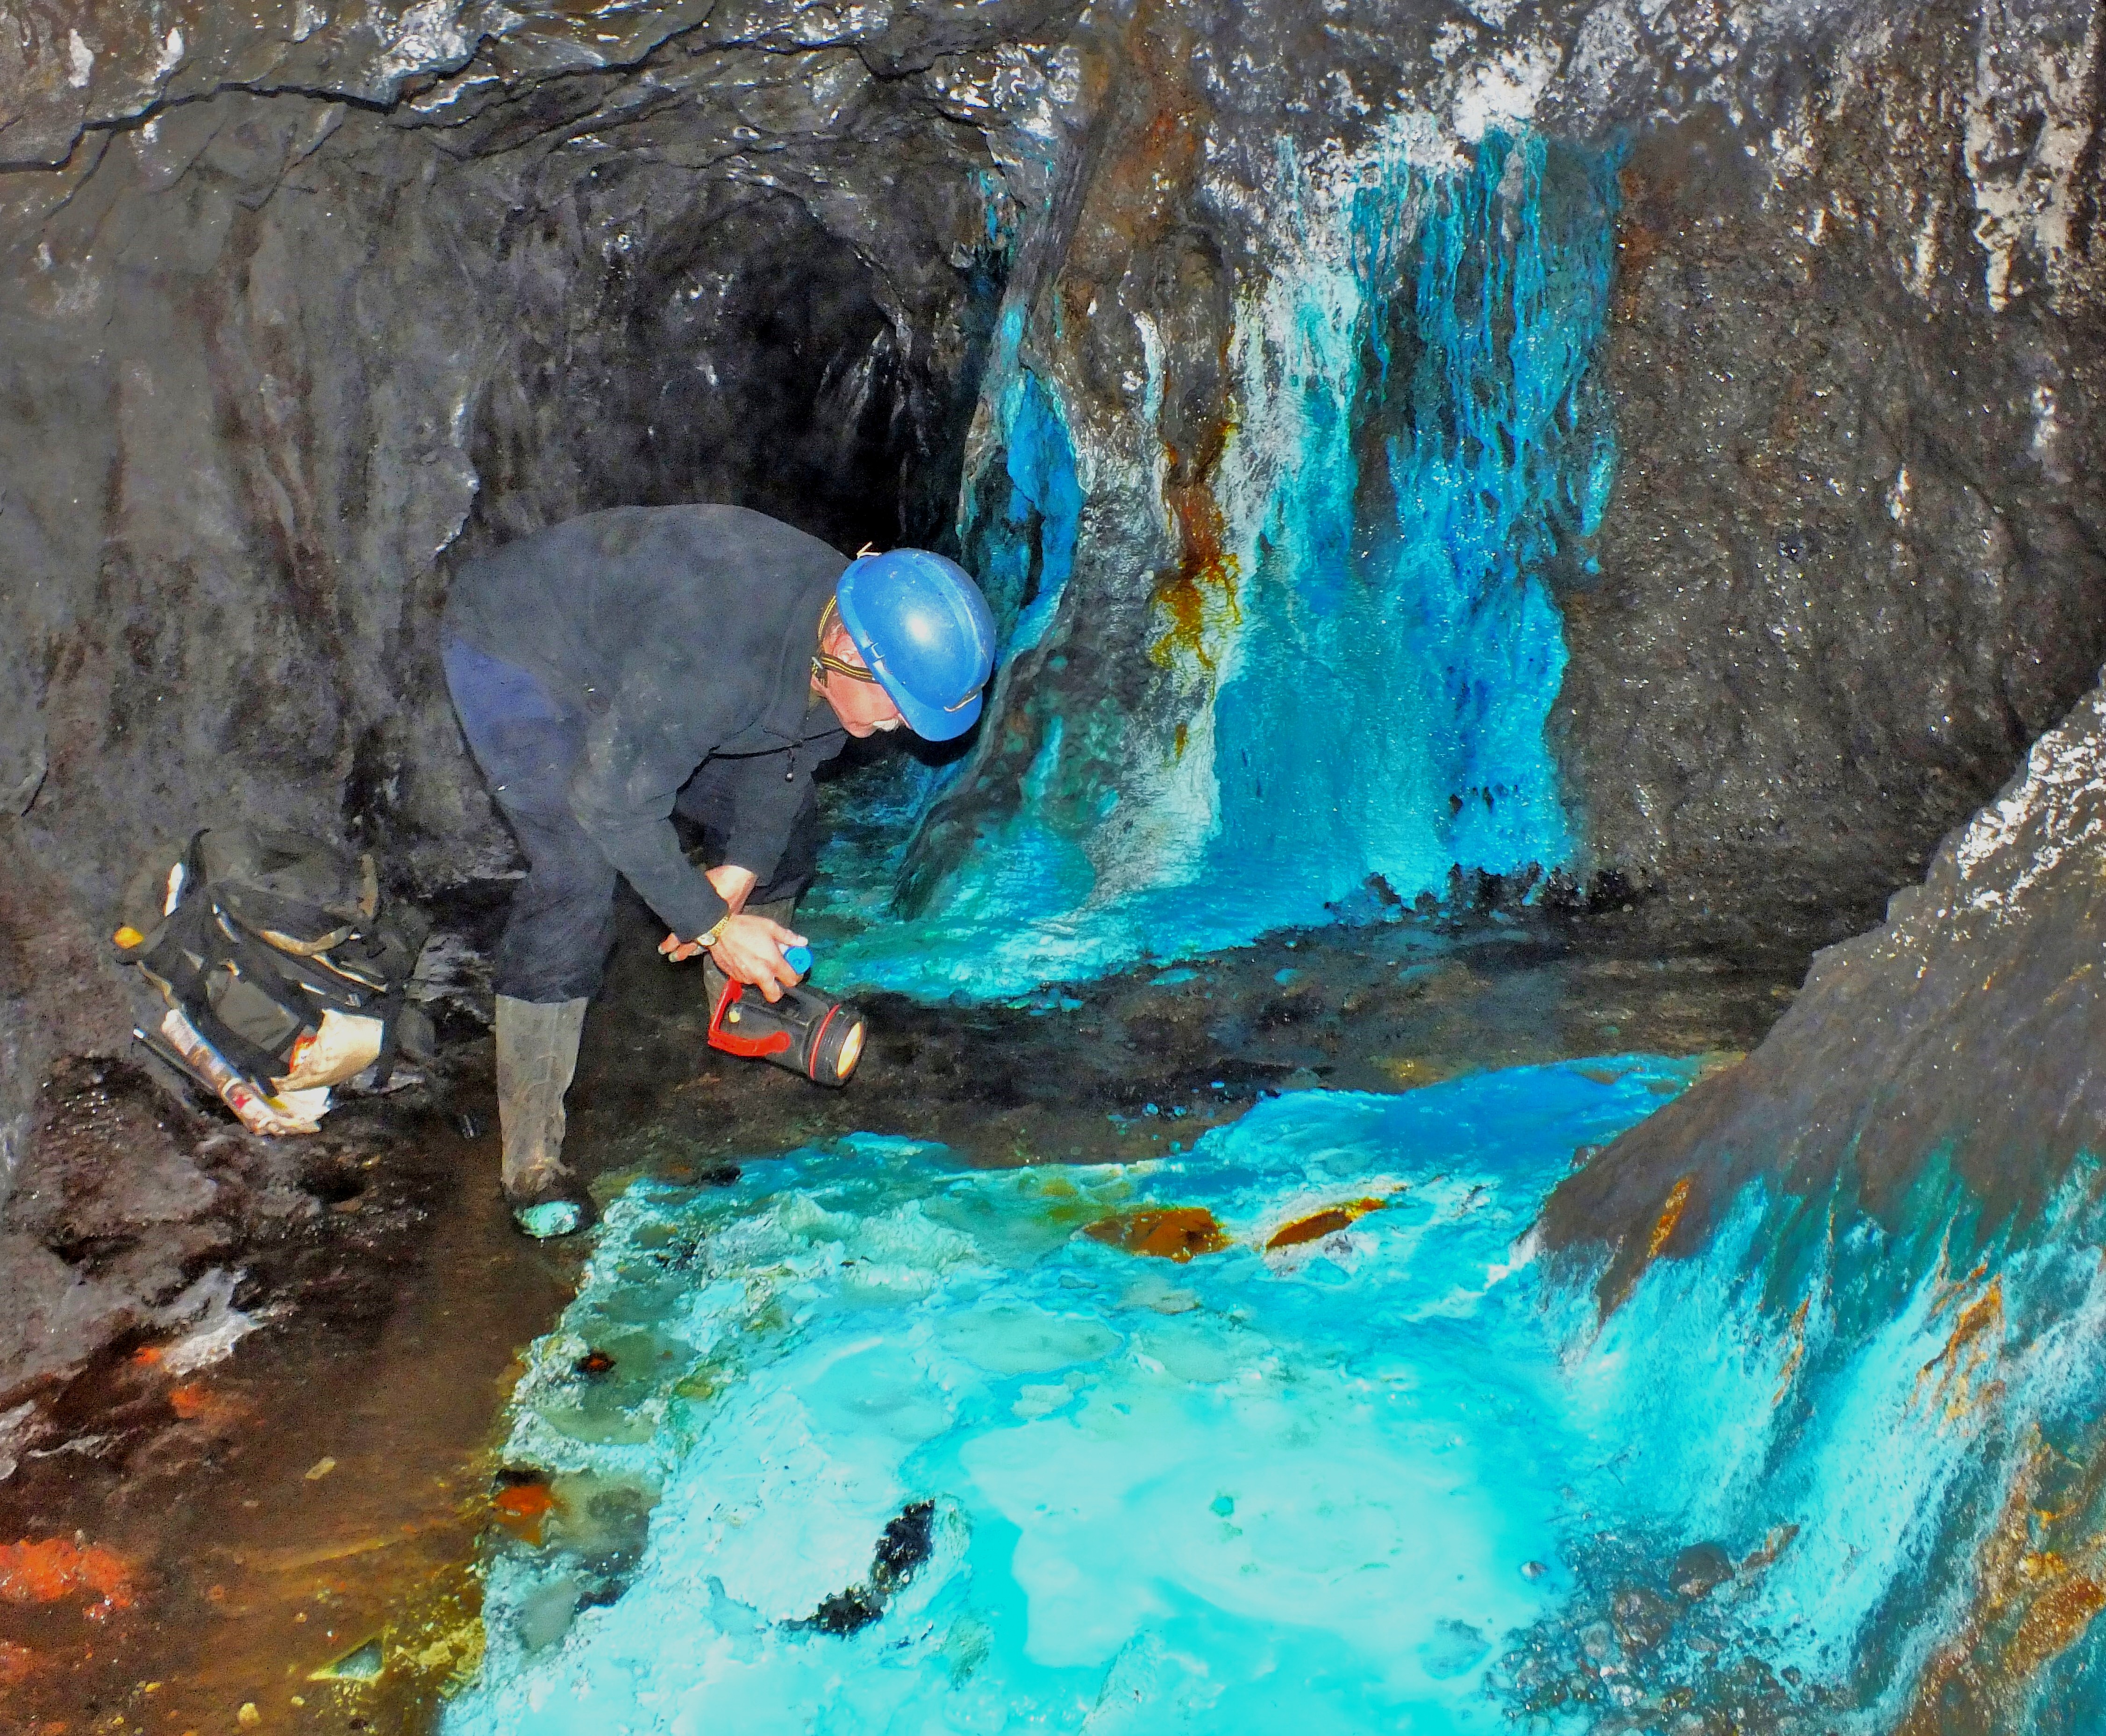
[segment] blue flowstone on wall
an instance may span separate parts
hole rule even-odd
[[[1466,171],[1429,173],[1397,148],[1373,152],[1348,191],[1314,189],[1283,164],[1284,243],[1270,280],[1245,298],[1230,349],[1234,426],[1217,478],[1230,586],[1190,646],[1159,639],[1152,653],[1185,658],[1185,716],[1168,765],[1128,763],[1122,787],[1101,787],[1103,717],[1055,716],[1022,780],[1013,811],[958,864],[912,921],[889,921],[868,861],[831,860],[811,913],[825,926],[834,982],[986,998],[1244,941],[1273,928],[1326,921],[1378,878],[1387,900],[1446,894],[1452,871],[1547,871],[1570,861],[1575,845],[1544,730],[1566,663],[1561,618],[1545,572],[1556,561],[1580,573],[1614,476],[1614,434],[1590,365],[1606,322],[1617,195],[1613,156],[1492,133]],[[1070,586],[1084,505],[1075,448],[1057,387],[1016,362],[1021,312],[1008,311],[989,375],[999,466],[972,487],[961,537],[1015,653],[1038,644]],[[945,780],[916,785],[925,805]]]

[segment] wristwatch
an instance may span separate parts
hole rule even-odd
[[[692,944],[706,951],[713,948],[718,942],[733,913],[728,910],[707,931],[695,938]]]

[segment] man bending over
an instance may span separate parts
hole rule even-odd
[[[565,1095],[575,1071],[584,1016],[612,943],[616,877],[625,877],[671,931],[658,950],[675,962],[706,953],[724,975],[775,1000],[795,978],[781,949],[804,940],[786,926],[813,870],[818,840],[813,772],[854,736],[907,728],[934,742],[961,736],[979,717],[994,653],[994,624],[977,586],[954,563],[915,549],[847,559],[823,542],[756,512],[730,505],[702,505],[597,512],[515,541],[457,572],[446,608],[441,652],[449,688],[468,742],[529,861],[495,956],[495,1043],[504,1194],[520,1228],[536,1237],[571,1233],[592,1221],[590,1200],[562,1157]],[[722,841],[722,864],[705,871],[691,864],[671,822],[677,811]]]

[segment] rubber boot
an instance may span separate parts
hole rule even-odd
[[[500,995],[496,1001],[495,1029],[497,1084],[503,1151],[501,1182],[516,1227],[536,1240],[567,1235],[588,1227],[597,1217],[589,1195],[561,1158],[567,1120],[562,1101],[575,1073],[587,999],[538,1004]]]

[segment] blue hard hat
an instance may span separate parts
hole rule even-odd
[[[979,715],[996,648],[996,627],[990,611],[974,580],[955,563],[925,550],[900,549],[854,560],[837,583],[838,615],[858,651],[913,733],[933,742],[952,739],[970,729]]]

